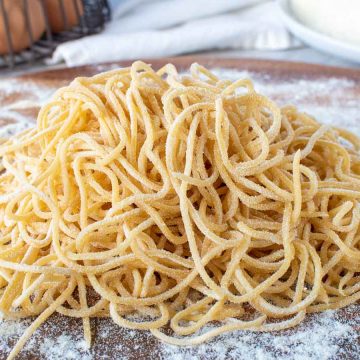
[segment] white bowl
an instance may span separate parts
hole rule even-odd
[[[298,20],[292,11],[289,0],[277,0],[278,4],[280,8],[282,17],[285,24],[291,32],[305,43],[324,52],[355,62],[360,63],[360,47],[358,46],[349,44],[326,35],[309,28]]]

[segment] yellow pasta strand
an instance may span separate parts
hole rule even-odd
[[[90,317],[108,316],[121,327],[149,330],[161,340],[178,345],[196,345],[222,333],[242,329],[254,331],[275,331],[295,326],[301,322],[307,313],[343,307],[360,299],[360,207],[360,139],[347,131],[320,125],[316,120],[291,106],[280,108],[272,101],[256,92],[250,80],[229,81],[220,79],[199,64],[192,64],[189,75],[180,75],[171,63],[156,71],[143,62],[135,62],[131,67],[107,72],[88,78],[77,78],[68,86],[58,90],[51,101],[39,111],[36,127],[12,137],[0,144],[1,169],[0,182],[0,311],[6,316],[26,317],[37,316],[8,356],[12,360],[35,330],[54,312],[82,319],[86,343],[91,344]],[[206,333],[196,334],[206,325],[215,321],[226,321]],[[174,334],[166,335],[160,330],[168,325]],[[251,319],[246,312],[250,306],[256,312]],[[130,320],[129,314],[139,316]]]

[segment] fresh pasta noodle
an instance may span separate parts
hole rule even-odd
[[[6,317],[37,317],[19,340],[9,356],[12,360],[35,330],[55,312],[72,317],[82,318],[86,342],[91,343],[90,317],[108,316],[121,327],[149,330],[161,340],[179,345],[195,345],[225,332],[243,329],[258,331],[274,331],[296,326],[308,313],[343,307],[360,299],[360,207],[360,141],[356,136],[343,130],[321,125],[315,119],[291,106],[280,108],[272,101],[256,92],[250,80],[229,81],[220,79],[200,65],[192,64],[189,75],[180,75],[170,63],[156,72],[144,62],[136,62],[130,67],[111,71],[88,78],[81,77],[56,92],[52,100],[39,111],[36,127],[12,137],[0,145],[2,169],[0,180],[0,309]],[[219,324],[207,333],[201,331],[205,325],[214,322]],[[174,335],[161,330],[168,326]]]

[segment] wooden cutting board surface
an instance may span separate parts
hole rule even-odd
[[[360,347],[360,304],[347,309],[321,316],[308,316],[304,324],[295,329],[275,334],[253,335],[248,333],[227,335],[201,347],[189,349],[180,349],[162,345],[146,332],[122,329],[113,324],[110,319],[91,319],[95,343],[89,352],[83,348],[81,320],[66,318],[56,315],[40,328],[18,358],[23,359],[165,359],[173,360],[188,359],[275,359],[283,356],[289,359],[336,359],[340,357],[347,359],[359,359]],[[310,64],[244,59],[220,59],[201,56],[189,56],[146,61],[156,68],[170,62],[177,66],[179,70],[184,71],[195,61],[214,70],[222,77],[233,79],[248,77],[254,79],[256,89],[281,104],[293,104],[317,117],[319,121],[344,127],[360,135],[360,70],[336,68]],[[127,66],[131,62],[120,62],[45,71],[12,78],[0,79],[0,136],[11,134],[34,124],[39,107],[47,101],[55,89],[69,83],[74,77],[91,75],[122,66]],[[0,360],[4,358],[30,321],[0,321]]]

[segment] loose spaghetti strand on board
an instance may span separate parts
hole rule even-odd
[[[156,72],[144,62],[135,62],[131,67],[115,70],[88,78],[77,78],[68,86],[58,90],[51,101],[39,111],[36,128],[17,135],[0,144],[1,167],[0,184],[0,311],[7,317],[37,317],[12,350],[8,358],[12,360],[35,330],[55,312],[68,316],[82,318],[86,342],[91,343],[90,317],[109,316],[118,326],[149,330],[160,339],[178,345],[194,345],[225,332],[241,329],[257,331],[276,331],[294,326],[302,321],[307,313],[346,306],[360,299],[359,267],[360,263],[360,139],[347,131],[320,125],[315,119],[291,106],[280,108],[272,101],[256,92],[250,80],[244,79],[234,82],[220,79],[203,67],[196,64],[191,65],[191,75],[180,75],[171,63]],[[206,334],[201,331],[205,325],[215,321],[226,321]],[[166,325],[173,331],[173,337],[161,331]],[[138,319],[129,319],[127,315],[137,315]]]

